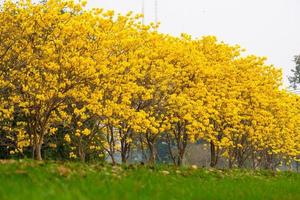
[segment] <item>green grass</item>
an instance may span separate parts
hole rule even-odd
[[[222,171],[218,170],[181,168],[177,168],[168,166],[158,166],[154,168],[143,166],[121,166],[113,167],[109,165],[72,163],[43,162],[25,161],[0,161],[0,200],[13,200],[17,199],[22,200],[57,200],[84,200],[88,199],[95,200],[130,200],[148,200],[165,200],[179,199],[186,200],[227,200],[246,200],[267,199],[290,200],[295,200],[300,199],[300,174],[285,172],[276,173],[269,171],[229,170]]]

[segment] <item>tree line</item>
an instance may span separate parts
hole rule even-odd
[[[143,16],[130,13],[122,15],[96,8],[89,10],[85,8],[85,2],[77,3],[71,1],[50,0],[39,3],[5,1],[0,10],[0,143],[2,154],[8,157],[31,157],[41,161],[46,154],[48,159],[103,160],[109,156],[114,165],[116,161],[115,154],[120,153],[122,162],[127,163],[131,151],[138,149],[145,155],[145,161],[155,165],[157,153],[157,141],[163,141],[169,146],[169,156],[175,165],[182,165],[187,145],[202,140],[210,145],[211,167],[216,166],[220,158],[227,159],[229,167],[244,167],[248,162],[255,168],[273,168],[297,159],[300,154],[300,110],[299,97],[281,89],[282,79],[281,70],[265,63],[265,58],[249,55],[245,56],[241,47],[220,42],[212,35],[194,39],[188,33],[177,37],[157,32],[157,24],[144,25],[141,20]]]

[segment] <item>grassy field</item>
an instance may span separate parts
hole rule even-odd
[[[117,166],[113,167],[108,165],[72,163],[42,162],[26,161],[0,161],[0,200],[48,200],[77,200],[84,200],[88,199],[95,200],[113,200],[117,199],[128,200],[136,200],[140,199],[147,200],[165,200],[177,199],[188,200],[205,200],[209,199],[216,200],[233,200],[237,199],[242,200],[246,199],[251,200],[262,199],[295,200],[300,199],[300,174],[288,172],[282,173],[276,173],[269,171],[258,171],[236,170],[225,171],[209,169],[178,168],[165,166],[158,166],[154,168],[143,166]]]

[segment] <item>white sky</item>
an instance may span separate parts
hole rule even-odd
[[[237,44],[246,49],[249,53],[268,57],[268,63],[283,68],[285,85],[288,86],[287,76],[294,67],[293,56],[300,53],[300,0],[158,0],[158,21],[162,22],[159,31],[174,35],[178,35],[183,32],[190,34],[195,37],[200,37],[204,35],[215,35],[220,40],[230,44]],[[117,12],[126,13],[130,11],[137,13],[141,13],[143,0],[88,0],[88,8],[97,7],[107,9],[112,9]],[[155,0],[145,0],[145,22],[154,21]]]

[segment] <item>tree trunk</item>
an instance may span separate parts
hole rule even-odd
[[[230,170],[233,166],[233,163],[231,158],[229,158],[229,161],[228,166]]]
[[[127,154],[126,156],[127,152],[125,151],[126,152],[122,151],[121,152],[121,160],[123,164],[126,164],[127,162]]]
[[[112,161],[112,165],[116,165],[116,162],[114,156],[111,156]]]
[[[80,145],[79,149],[79,153],[78,151],[81,162],[85,162],[85,153],[82,147]]]
[[[110,152],[109,153],[110,158],[111,156],[112,165],[115,165],[116,163],[114,155]]]
[[[170,157],[172,160],[174,165],[176,165],[175,155],[174,157],[172,150],[172,145],[171,147],[172,143],[171,139],[168,133],[166,135],[166,139],[168,146],[169,153]]]
[[[183,164],[183,160],[188,140],[188,137],[186,133],[184,128],[182,128],[179,124],[178,127],[178,131],[177,135],[175,134],[174,133],[177,145],[177,165],[180,166]]]
[[[32,159],[35,159],[35,153],[36,149],[35,151],[36,146],[32,144]]]
[[[179,155],[177,161],[177,166],[181,166],[182,164],[182,157],[181,159]]]
[[[141,135],[139,135],[140,145],[142,156],[142,161],[145,162],[146,162],[147,158],[147,156],[145,152],[143,141],[143,139]]]
[[[233,158],[231,150],[229,150],[229,154],[228,163],[228,167],[230,170],[233,166]]]
[[[210,165],[211,167],[215,167],[217,163],[216,148],[213,142],[214,141],[210,141],[210,150],[211,156]]]
[[[179,166],[181,166],[183,164],[183,160],[185,152],[186,144],[187,144],[185,140],[183,141],[178,141],[178,145],[179,144],[177,147],[178,149],[177,164]]]
[[[128,139],[130,139],[132,134],[131,133],[131,129],[129,128],[128,127],[127,131],[121,131],[123,130],[119,129],[119,135],[121,139],[121,159],[123,164],[126,164],[128,159],[130,155],[131,147],[131,142],[128,141]]]
[[[41,142],[38,142],[35,147],[34,150],[35,148],[35,159],[41,161],[42,160],[42,156],[41,152],[42,144]]]
[[[251,156],[252,154],[251,158],[252,162],[252,169],[254,169],[255,170],[257,165],[256,162],[255,155],[253,151],[252,152]]]
[[[131,147],[130,143],[126,142],[126,138],[125,140],[121,140],[121,160],[123,164],[126,164],[128,159],[130,155],[130,147]]]
[[[151,145],[151,147],[149,146],[150,155],[149,156],[149,163],[151,164],[155,164],[156,158],[156,151],[154,145]]]
[[[150,133],[146,133],[146,140],[150,155],[149,156],[148,163],[152,164],[150,165],[155,164],[156,158],[156,154],[157,150],[156,152],[155,141],[155,137],[151,137],[151,134]]]
[[[177,165],[180,166],[181,166],[183,162],[183,158],[184,152],[183,153],[180,149],[177,160]]]
[[[242,168],[244,164],[242,152],[241,154],[241,150],[237,150],[237,160],[236,158],[237,162],[238,168]]]

